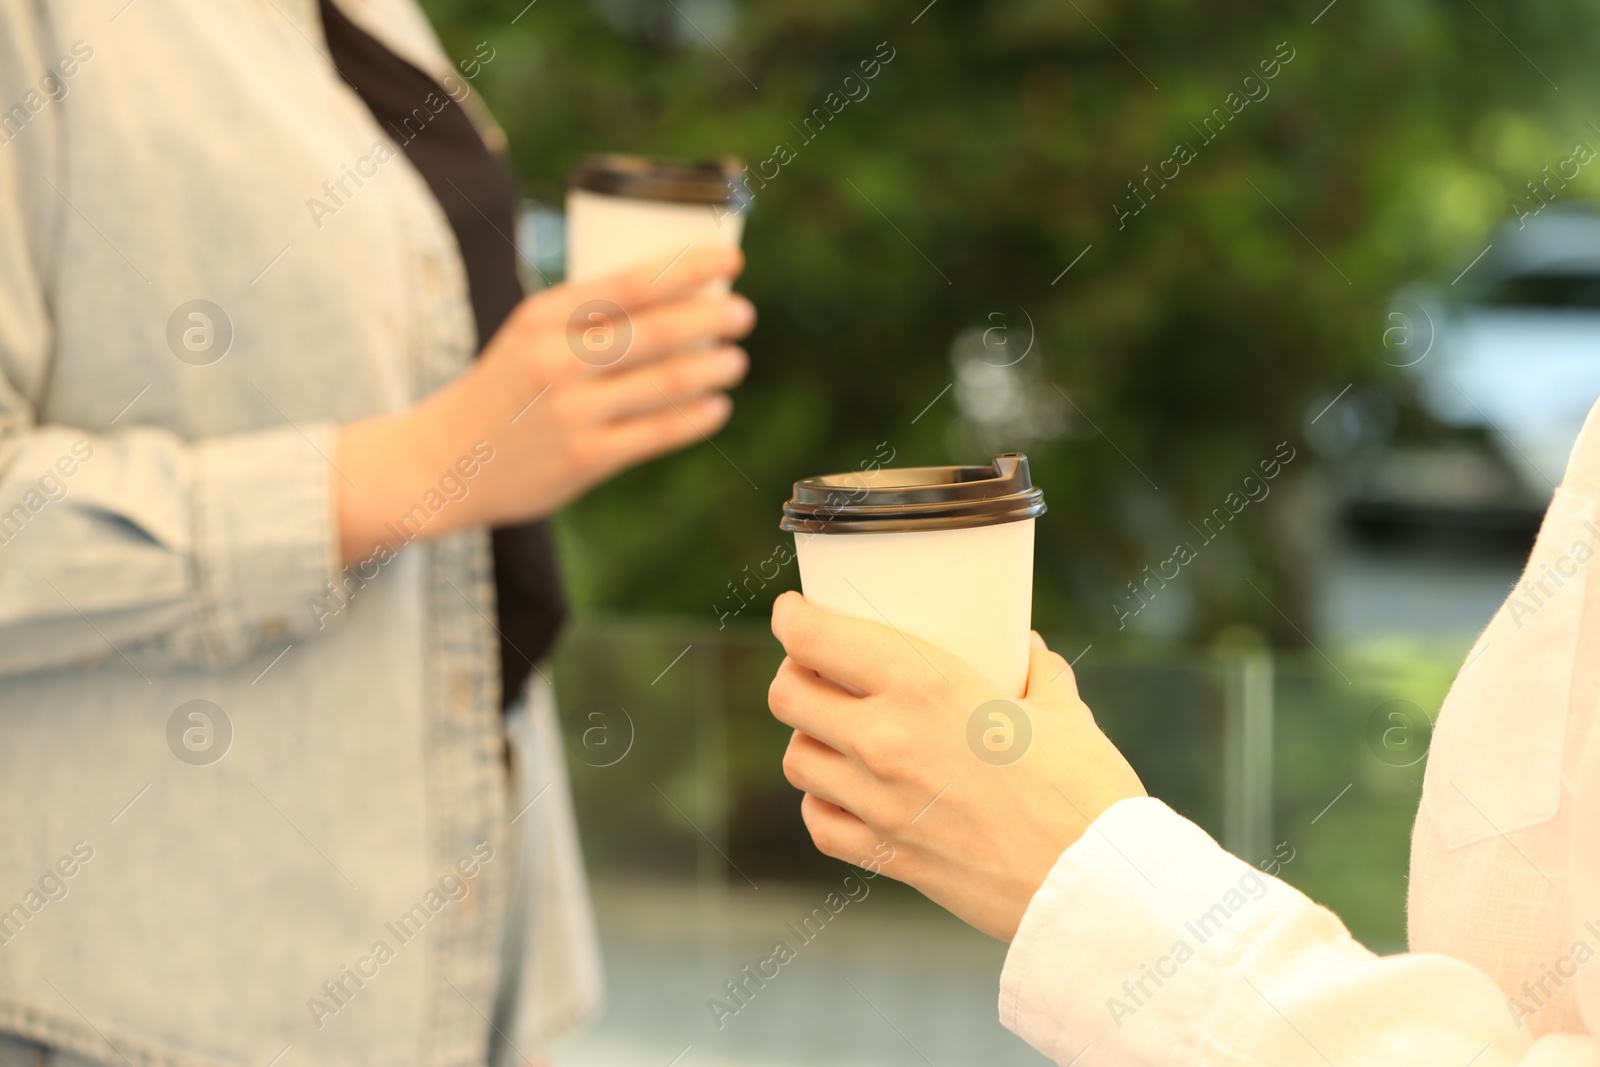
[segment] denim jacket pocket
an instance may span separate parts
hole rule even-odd
[[[1539,824],[1554,818],[1560,806],[1565,738],[1590,563],[1600,551],[1600,535],[1593,524],[1595,503],[1583,496],[1558,488],[1547,512],[1526,570],[1468,656],[1441,708],[1425,774],[1422,808],[1449,850]]]

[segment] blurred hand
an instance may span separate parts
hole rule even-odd
[[[775,601],[771,628],[787,653],[768,692],[773,716],[796,729],[782,764],[789,782],[804,792],[801,813],[815,844],[824,854],[862,866],[887,842],[894,857],[878,869],[909,884],[978,929],[1009,942],[1026,908],[1064,849],[1077,840],[1094,819],[1118,800],[1146,794],[1136,774],[1095,724],[1067,664],[1034,634],[1027,694],[1014,702],[956,656],[878,623],[829,614],[789,591]],[[996,765],[1016,753],[994,752],[968,737],[1010,725],[1015,740],[1031,725],[1031,744],[1013,763]],[[829,678],[863,692],[858,698]]]
[[[516,308],[474,364],[442,390],[406,411],[341,427],[337,462],[341,544],[346,563],[364,558],[394,537],[385,530],[449,477],[466,486],[465,495],[431,515],[422,535],[431,537],[466,526],[508,524],[544,516],[620,470],[703,439],[723,427],[732,410],[724,391],[742,380],[748,364],[744,351],[728,341],[746,336],[755,322],[754,308],[740,295],[714,291],[742,271],[744,257],[734,248],[719,245],[692,249],[667,269],[655,263],[610,278],[553,287],[530,296]],[[475,471],[469,478],[458,468],[463,459]],[[492,461],[482,462],[484,450],[479,441],[492,448]]]

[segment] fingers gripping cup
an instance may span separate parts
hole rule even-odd
[[[991,465],[886,469],[810,478],[795,483],[793,496],[785,505],[781,528],[795,534],[802,589],[807,599],[826,611],[880,622],[958,655],[1011,696],[1023,696],[1028,667],[1035,518],[1046,510],[1041,490],[1032,487],[1027,457],[1013,453],[997,456]]]
[[[635,156],[612,154],[582,158],[569,174],[567,205],[567,279],[579,282],[658,260],[664,271],[693,245],[708,243],[739,244],[750,200],[747,188],[737,181],[742,166],[733,160],[691,164]]]

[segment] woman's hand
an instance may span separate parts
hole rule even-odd
[[[346,563],[366,558],[380,546],[475,525],[504,525],[547,515],[594,485],[627,467],[704,439],[722,427],[732,410],[724,391],[742,380],[748,364],[744,350],[725,342],[746,336],[755,322],[754,309],[744,297],[719,291],[743,269],[739,250],[721,245],[692,249],[671,265],[653,264],[607,279],[553,287],[528,297],[515,309],[476,362],[442,390],[406,411],[340,427],[335,485],[338,494],[341,547]]]
[[[825,613],[790,591],[774,603],[772,628],[787,654],[768,692],[773,715],[796,730],[784,759],[785,777],[803,793],[801,814],[818,849],[834,858],[877,869],[909,884],[978,929],[1009,942],[1028,905],[1064,849],[1076,841],[1095,818],[1117,801],[1146,794],[1136,774],[1100,730],[1079,697],[1069,665],[1034,636],[1027,692],[1022,701],[1010,701],[971,667],[951,654],[877,623]],[[836,681],[865,693],[855,697]]]

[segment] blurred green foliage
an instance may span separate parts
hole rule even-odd
[[[887,440],[902,463],[984,460],[989,447],[1026,449],[1052,509],[1040,526],[1036,618],[1042,627],[1110,638],[1117,629],[1112,603],[1283,440],[1300,447],[1305,417],[1349,383],[1382,378],[1386,300],[1416,276],[1453,277],[1545,164],[1564,158],[1591,118],[1600,11],[1569,3],[1314,0],[1296,5],[943,0],[867,5],[836,0],[754,3],[725,0],[425,0],[450,53],[464,60],[494,50],[473,81],[508,132],[514,161],[529,197],[559,207],[567,168],[583,153],[608,150],[764,161],[783,143],[796,155],[759,193],[745,241],[750,266],[740,286],[760,307],[751,374],[717,450],[702,445],[614,480],[561,517],[568,572],[580,606],[689,612],[710,619],[728,581],[771,555],[779,507],[794,478],[856,467]],[[1242,579],[1249,576],[1293,618],[1304,603],[1292,493],[1281,504],[1254,509],[1186,570],[1187,636],[1204,640],[1226,623],[1250,621],[1288,644],[1301,639]],[[1036,329],[1028,390],[1069,397],[1058,437],[971,431],[954,404],[951,344],[962,331],[1002,322],[1020,339],[1024,310]],[[808,143],[800,125],[883,41],[895,57]],[[1120,223],[1115,207],[1182,142],[1196,153],[1166,185],[1151,183],[1148,207]],[[1565,195],[1592,192],[1600,171],[1587,170]],[[1261,64],[1292,55],[1268,81]],[[1304,478],[1306,458],[1284,480]]]

